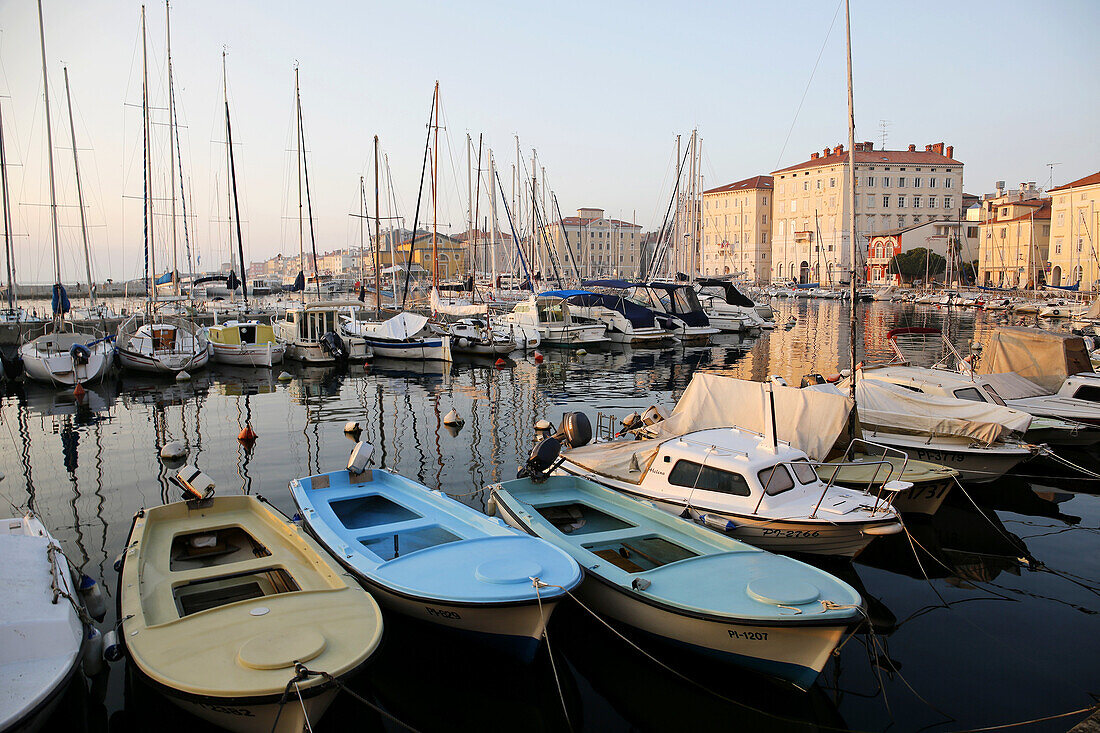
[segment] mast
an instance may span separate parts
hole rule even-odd
[[[243,302],[247,308],[247,287],[240,214],[239,209],[239,200],[237,192],[231,125],[227,93],[225,58],[224,50],[222,55],[223,69],[223,91],[226,121],[227,143],[229,162],[229,181],[235,219],[236,223],[236,233],[238,260],[241,271],[240,276]]]
[[[175,166],[174,147],[171,143],[174,137],[175,127],[174,104],[174,96],[172,78],[172,66],[170,36],[170,0],[165,0],[166,12],[166,46],[168,85],[169,109],[169,175],[171,190],[170,196],[171,204],[171,225],[173,268],[173,273],[172,277],[175,284],[175,296],[180,296],[180,287],[178,274],[177,247],[175,180],[174,170]],[[180,183],[181,189],[183,184],[182,179]]]
[[[374,247],[375,269],[375,284],[376,318],[381,321],[381,297],[380,248],[381,244],[380,235],[379,172],[379,137],[374,135],[374,162],[375,184],[375,243]]]
[[[304,179],[307,212],[309,224],[311,243],[311,251],[313,262],[318,302],[322,299],[320,287],[319,267],[317,254],[309,184],[307,158],[305,153],[304,130],[300,100],[300,95],[297,101],[300,141],[302,152],[301,166]]]
[[[11,236],[10,200],[5,149],[4,143],[2,118],[0,120],[0,187],[3,197],[3,211],[5,262],[7,281],[7,303],[10,310],[15,311],[16,304],[14,266]]]
[[[69,118],[76,186],[80,213],[81,227],[85,259],[87,281],[89,292],[89,305],[94,308],[95,304],[95,296],[93,290],[93,282],[90,264],[90,257],[87,228],[80,178],[77,150],[75,138],[75,127],[72,112],[68,72],[67,67],[64,67],[64,74],[66,97]]]
[[[433,288],[438,289],[438,257],[437,234],[437,200],[438,168],[438,141],[439,119],[439,84],[438,79],[435,83],[434,97],[435,117],[435,123],[433,135],[433,156],[432,197],[433,213],[432,236],[432,260]],[[415,231],[413,237],[415,241]]]
[[[360,248],[359,257],[359,285],[360,295],[362,295],[365,282],[365,258],[364,253],[365,249],[364,236],[364,220],[368,215],[366,203],[365,184],[365,180],[364,176],[360,176],[360,199],[362,214],[359,219]]]
[[[52,124],[50,110],[43,17],[41,0],[37,0],[38,9],[42,68],[48,152],[49,170],[50,200],[54,262],[55,287],[61,287],[61,280],[59,242],[59,233],[56,198],[52,135]],[[55,313],[55,318],[63,320],[63,313]]]
[[[846,28],[847,74],[849,162],[848,169],[849,246],[851,266],[850,275],[850,317],[849,321],[850,333],[849,346],[851,362],[850,395],[854,401],[856,386],[856,333],[857,281],[856,270],[857,240],[855,206],[856,201],[855,190],[856,183],[855,168],[855,133],[850,16],[850,0],[845,0]]]
[[[145,15],[145,6],[142,5],[142,31],[143,53],[142,59],[143,91],[144,158],[145,178],[145,235],[150,277],[151,303],[155,303],[157,298],[154,236],[153,232],[154,210],[151,167],[149,103],[148,92],[147,53]]]
[[[495,172],[493,155],[490,149],[489,156],[490,200],[490,214],[492,221],[490,229],[491,265],[491,288],[493,293],[497,293],[497,221],[496,198],[496,190],[491,185],[495,178]]]
[[[300,295],[301,304],[305,306],[305,292],[306,288],[305,273],[303,217],[302,188],[302,126],[299,90],[299,69],[295,65],[295,90],[296,122],[297,132],[296,136],[298,197],[298,211],[299,259],[303,280]]]

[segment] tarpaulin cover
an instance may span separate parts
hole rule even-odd
[[[738,290],[736,286],[730,281],[712,278],[701,278],[696,281],[700,287],[704,288],[711,287],[721,288],[725,294],[725,302],[730,305],[745,307],[755,307],[755,303],[749,298]]]
[[[1050,393],[1030,380],[1015,373],[1000,373],[996,374],[977,375],[976,380],[981,384],[991,386],[1003,400],[1015,399],[1021,399],[1033,397],[1046,396]]]
[[[459,303],[453,302],[448,303],[441,300],[437,289],[433,287],[430,294],[430,306],[432,311],[460,317],[466,317],[487,314],[488,307],[487,304],[472,304],[468,302]]]
[[[566,451],[564,455],[575,464],[601,475],[636,483],[643,477],[662,442],[695,431],[723,427],[740,427],[762,433],[768,430],[768,385],[714,374],[696,374],[668,419],[653,426],[656,439],[618,441],[596,444]],[[853,401],[843,395],[773,385],[776,433],[778,438],[805,452],[814,460],[823,460],[845,428]]]
[[[1022,412],[990,403],[962,400],[951,397],[941,397],[913,391],[904,387],[881,381],[861,378],[856,382],[856,398],[860,423],[866,427],[917,435],[969,437],[987,444],[994,443],[1012,432],[1025,432],[1031,424],[1031,416]]]
[[[428,323],[428,318],[418,314],[406,312],[402,312],[378,325],[369,335],[374,338],[399,341],[403,341],[418,334]]]
[[[977,373],[990,374],[1012,372],[1030,380],[1052,393],[1057,391],[1066,377],[1073,374],[1092,371],[1089,355],[1082,338],[1074,335],[1053,333],[1034,328],[1018,327],[1001,327],[995,330],[977,366]]]

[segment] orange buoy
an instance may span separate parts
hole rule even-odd
[[[498,369],[504,367],[508,364],[507,363],[504,358],[498,358],[495,363],[495,365]]]
[[[536,363],[543,363],[544,357],[539,351],[535,351],[533,355],[534,359]]]
[[[85,390],[82,385],[78,382],[75,386],[73,393],[73,397],[80,401],[85,395]]]
[[[238,441],[245,445],[254,443],[257,438],[257,434],[253,429],[250,423],[248,423],[238,436]]]

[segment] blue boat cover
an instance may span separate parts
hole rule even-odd
[[[642,285],[642,283],[635,283],[619,279],[599,279],[585,281],[581,284],[591,287],[600,287],[618,289],[626,289]]]
[[[618,295],[587,293],[579,290],[578,294],[569,297],[568,302],[587,307],[600,306],[618,312],[628,319],[634,328],[652,328],[655,324],[655,317],[653,312],[647,308]]]
[[[70,302],[63,284],[57,283],[53,286],[51,302],[53,315],[62,315],[70,311]]]
[[[553,290],[540,293],[538,297],[556,297],[565,299],[573,296],[590,294],[589,291],[581,290]]]

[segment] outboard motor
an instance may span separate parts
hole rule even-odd
[[[82,344],[73,344],[70,348],[69,352],[75,366],[76,365],[88,365],[91,356],[91,352],[89,348]]]
[[[818,373],[812,373],[803,376],[800,384],[800,388],[803,388],[814,385],[818,385],[828,383],[824,376]]]
[[[319,340],[320,345],[323,350],[338,360],[344,360],[348,358],[348,353],[343,339],[335,332],[330,331],[323,334]]]
[[[562,442],[557,437],[547,437],[540,441],[531,452],[527,461],[517,472],[517,478],[529,478],[536,483],[540,483],[548,478],[556,463],[562,448]]]
[[[576,448],[586,445],[591,442],[593,435],[591,423],[585,414],[580,412],[564,413],[561,425],[555,437],[563,438],[566,445],[570,448]]]

